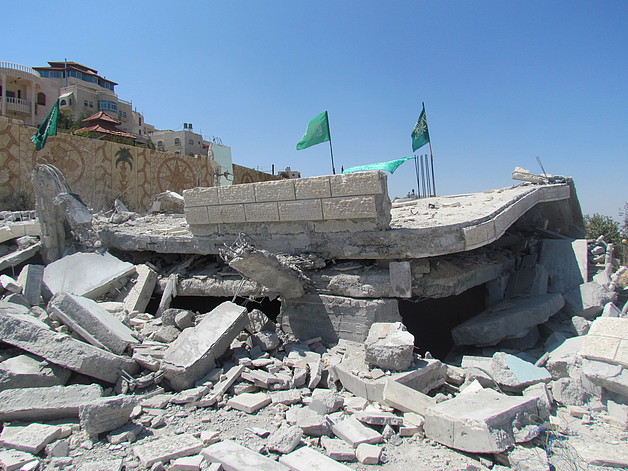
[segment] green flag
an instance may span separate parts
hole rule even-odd
[[[425,108],[423,104],[422,111],[416,124],[413,130],[411,135],[412,139],[412,148],[413,152],[429,142],[430,142],[429,132],[428,129]]]
[[[385,170],[390,172],[391,174],[395,172],[398,167],[405,162],[410,159],[414,159],[416,157],[406,157],[400,159],[389,161],[352,167],[344,170],[343,174],[362,171],[379,170]]]
[[[312,146],[326,141],[330,141],[330,135],[327,110],[310,121],[308,125],[305,133],[301,140],[297,143],[296,148],[298,150],[302,150]]]
[[[57,136],[57,122],[59,111],[59,101],[58,99],[50,111],[46,118],[32,137],[31,141],[35,143],[37,151],[41,150],[45,145],[48,136]]]

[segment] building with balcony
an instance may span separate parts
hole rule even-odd
[[[26,66],[8,62],[0,62],[0,114],[7,117],[19,119],[28,125],[39,125],[45,118],[59,95],[59,89],[55,82],[41,76],[37,70]]]

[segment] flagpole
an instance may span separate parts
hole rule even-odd
[[[332,140],[329,122],[329,115],[327,112],[327,122],[329,138],[330,151],[332,168],[333,175],[335,175],[336,174],[335,169],[333,153]]]
[[[432,182],[433,196],[436,196],[435,180],[434,175],[433,155],[432,152],[431,139],[428,143],[429,143],[430,153],[431,166],[432,178]]]
[[[420,196],[420,184],[419,179],[418,160],[418,156],[415,155],[414,159],[415,161],[415,171],[417,183],[417,194],[416,192],[417,198]]]

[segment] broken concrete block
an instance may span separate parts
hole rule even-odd
[[[588,264],[587,241],[583,239],[573,241],[561,239],[544,239],[539,257],[539,263],[544,266],[549,275],[549,293],[564,293],[571,289],[580,285],[588,281]]]
[[[196,455],[194,456],[183,457],[173,460],[170,464],[169,471],[200,471],[204,463],[204,457],[201,455]]]
[[[325,449],[327,456],[336,461],[348,462],[352,462],[356,461],[356,456],[355,449],[343,440],[335,439],[323,436],[320,439],[321,446]]]
[[[380,443],[383,439],[382,435],[373,429],[365,426],[354,417],[350,417],[332,425],[332,431],[337,437],[345,441],[354,448],[361,443],[366,443],[375,444]]]
[[[3,274],[0,277],[0,287],[12,293],[22,293],[22,285],[18,284],[15,280],[7,275]]]
[[[335,412],[343,407],[344,399],[336,392],[328,390],[315,389],[312,394],[312,400],[308,407],[321,415],[326,415]]]
[[[6,255],[0,256],[0,272],[10,267],[14,267],[28,260],[37,254],[40,250],[42,246],[41,242],[35,244],[25,248],[21,248],[13,252]]]
[[[28,264],[22,269],[18,277],[18,282],[22,287],[22,294],[31,306],[39,305],[40,303],[42,289],[44,266],[40,265],[36,265]]]
[[[297,426],[282,426],[270,435],[267,441],[268,450],[284,454],[292,452],[298,445],[303,436],[303,432],[301,428]]]
[[[610,302],[604,306],[601,316],[602,317],[621,317],[622,314],[620,309],[616,307],[614,303]]]
[[[545,421],[550,415],[552,411],[554,402],[553,397],[546,383],[539,383],[528,387],[523,392],[523,397],[533,397],[537,399],[537,406],[539,413],[539,417]]]
[[[512,468],[521,471],[549,471],[554,467],[549,464],[546,450],[542,448],[532,448],[517,446],[508,455],[508,460]]]
[[[279,337],[277,335],[274,331],[262,331],[251,335],[251,339],[254,347],[257,346],[261,347],[262,351],[271,351],[278,347],[280,343]]]
[[[247,448],[231,440],[225,440],[204,448],[201,453],[209,463],[221,463],[225,470],[242,471],[256,471],[260,470],[269,471],[289,471],[289,468]]]
[[[0,308],[0,337],[3,341],[46,359],[51,362],[77,372],[112,383],[116,382],[122,371],[132,374],[138,371],[138,366],[134,361],[114,354],[77,340],[67,335],[54,332],[45,324],[32,316],[21,314],[14,314]]]
[[[553,379],[556,379],[571,376],[570,372],[579,366],[580,361],[578,355],[582,348],[584,337],[573,337],[565,340],[548,352],[548,356],[544,366],[550,373]]]
[[[393,323],[373,323],[370,328],[369,333],[365,342],[366,361],[370,364],[389,370],[402,371],[408,369],[413,360],[414,342],[414,336],[408,332],[401,322]]]
[[[319,414],[315,411],[307,407],[301,408],[291,408],[286,415],[286,419],[290,422],[294,423],[302,429],[304,434],[308,436],[317,437],[328,434],[330,429],[329,424],[325,418],[325,417]],[[290,413],[290,420],[289,417],[289,413]]]
[[[80,471],[122,471],[124,462],[125,461],[121,458],[117,459],[111,459],[83,462],[80,467]]]
[[[157,282],[157,273],[147,265],[143,264],[135,266],[135,270],[137,275],[135,281],[130,288],[123,300],[125,310],[129,312],[137,311],[138,312],[145,312],[148,304],[149,303]]]
[[[570,440],[570,446],[574,447],[574,452],[587,464],[593,466],[598,466],[627,469],[628,467],[628,453],[625,444],[612,444],[597,440],[593,441]]]
[[[79,417],[82,429],[90,436],[117,429],[127,423],[133,409],[138,404],[138,398],[130,396],[117,396],[101,398],[79,406]]]
[[[7,428],[4,429],[0,440],[5,448],[9,448],[28,453],[37,454],[49,443],[57,439],[61,434],[61,427],[57,426],[38,423],[32,423],[27,426],[13,433],[9,434]]]
[[[403,262],[389,262],[389,275],[390,281],[391,297],[395,297],[408,298],[412,297],[412,283],[411,264],[408,260]]]
[[[107,293],[114,284],[120,283],[135,272],[135,265],[121,261],[107,252],[101,253],[76,253],[62,258],[45,266],[43,279],[45,284],[53,295],[58,293],[64,292],[95,299]]]
[[[426,394],[435,389],[445,384],[447,377],[448,366],[439,360],[431,359],[416,359],[412,365],[412,369],[394,379],[398,382],[403,384],[413,389]]]
[[[309,447],[303,447],[279,458],[279,463],[286,466],[290,471],[347,471],[351,468],[341,464]],[[262,470],[267,468],[258,468]]]
[[[133,452],[145,468],[149,468],[155,463],[160,462],[164,463],[177,458],[198,454],[203,448],[203,443],[191,434],[181,434],[172,436],[160,437],[149,442],[140,444],[133,447]]]
[[[583,406],[586,402],[588,397],[586,392],[583,388],[580,378],[561,378],[557,380],[552,381],[550,385],[553,399],[560,404],[565,406],[570,405]]]
[[[271,399],[269,395],[263,392],[257,393],[244,393],[230,399],[227,403],[227,405],[235,409],[251,414],[271,403]]]
[[[108,350],[116,354],[123,354],[128,346],[139,342],[133,335],[133,331],[93,300],[87,298],[66,293],[59,293],[53,297],[49,304],[49,309],[71,329],[94,346]]]
[[[297,389],[290,389],[285,391],[279,391],[270,393],[271,401],[274,404],[278,403],[286,405],[290,405],[295,404],[301,402],[302,397],[300,391]]]
[[[375,409],[366,409],[368,410],[356,412],[353,416],[361,422],[368,425],[385,426],[383,425],[398,426],[403,425],[404,419],[391,413]]]
[[[365,443],[357,445],[356,451],[356,455],[357,459],[360,463],[370,465],[374,465],[379,464],[382,452],[382,449],[378,446]]]
[[[611,364],[604,362],[584,359],[582,363],[582,372],[585,377],[594,384],[614,393],[628,397],[628,368],[621,365]]]
[[[45,387],[49,386],[62,385],[66,383],[71,373],[69,370],[42,360],[30,354],[24,354],[8,359],[0,363],[0,390],[34,387]]]
[[[387,380],[384,387],[383,394],[383,401],[388,405],[402,412],[413,412],[421,415],[425,415],[427,409],[436,403],[434,399],[429,396],[393,380]]]
[[[188,310],[185,310],[176,314],[174,319],[175,325],[181,331],[187,328],[195,327],[195,316],[193,312]]]
[[[602,313],[604,305],[617,299],[617,294],[606,286],[593,282],[584,283],[564,293],[565,305],[565,312],[571,316],[577,316],[584,317],[588,319],[594,319]]]
[[[170,383],[173,388],[180,391],[192,387],[197,380],[215,366],[215,360],[225,352],[233,340],[243,328],[247,318],[245,308],[230,302],[224,302],[206,315],[200,323],[193,328],[185,330],[165,352],[163,360],[163,366],[165,377]]]
[[[516,337],[522,332],[526,332],[532,327],[545,322],[562,308],[564,304],[564,300],[561,294],[546,294],[548,295],[502,301],[452,329],[452,336],[456,345],[493,345],[504,339]]]
[[[29,453],[13,450],[0,450],[0,469],[7,471],[15,471],[20,470],[32,463],[39,463],[39,459],[35,456]]]
[[[516,356],[502,352],[498,352],[493,355],[491,366],[491,370],[494,378],[500,386],[509,391],[519,392],[531,385],[542,382],[546,383],[550,382],[552,378],[549,372],[544,368],[538,367]]]
[[[275,324],[261,311],[257,309],[253,309],[252,311],[247,314],[248,319],[244,327],[246,331],[252,334],[263,331],[275,331]]]
[[[490,389],[483,389],[472,393],[463,395],[440,403],[433,406],[426,411],[425,430],[426,436],[442,444],[455,449],[475,453],[500,453],[512,447],[515,443],[514,435],[515,431],[514,427],[520,428],[534,422],[534,418],[538,412],[535,398],[507,396]]]
[[[78,417],[79,407],[83,404],[88,403],[102,396],[102,389],[98,384],[86,385],[56,386],[35,388],[11,389],[0,392],[0,421],[25,420],[46,420],[70,417]]]
[[[570,323],[578,336],[586,335],[589,331],[592,321],[579,316],[574,316],[570,319]]]
[[[580,355],[593,360],[598,360],[613,364],[618,364],[628,368],[628,318],[622,318],[600,317],[594,321],[588,334],[584,338]]]

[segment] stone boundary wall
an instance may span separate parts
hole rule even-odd
[[[380,230],[389,229],[391,204],[387,192],[387,175],[380,171],[347,174],[275,181],[225,187],[199,188],[184,191],[186,219],[193,234],[199,236],[215,234],[236,234],[240,232],[251,234],[330,232]]]

